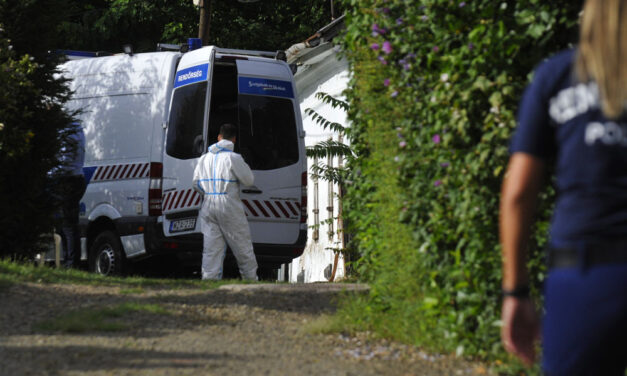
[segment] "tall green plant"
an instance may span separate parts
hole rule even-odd
[[[342,158],[349,164],[352,162],[355,156],[349,145],[339,140],[328,139],[306,148],[306,153],[309,158],[317,158],[318,162],[311,165],[310,169],[312,176],[338,184],[343,184],[347,171],[346,164],[342,167],[334,167],[322,162],[325,158],[333,158],[337,157]],[[307,108],[304,112],[318,125],[324,130],[328,129],[336,133],[341,137],[347,137],[349,128],[339,123],[330,121],[320,114],[311,108]],[[323,92],[318,92],[315,97],[326,104],[331,105],[333,109],[338,109],[345,112],[349,109],[348,103]]]
[[[346,0],[345,5],[351,9],[347,14],[344,50],[353,74],[348,93],[353,148],[361,157],[354,162],[345,204],[357,248],[362,256],[358,266],[360,275],[374,286],[358,320],[381,334],[441,350],[493,359],[504,357],[499,341],[500,250],[498,244],[498,198],[519,99],[535,65],[548,55],[570,45],[575,39],[580,3],[562,0],[548,3],[535,0],[516,1],[382,0]],[[542,280],[540,250],[545,241],[552,194],[550,187],[545,193],[539,212],[540,219],[530,262],[535,270],[534,281],[538,284]]]
[[[328,129],[339,135],[338,140],[329,139],[307,147],[306,153],[309,158],[314,158],[314,162],[310,167],[310,174],[315,179],[320,179],[337,184],[340,188],[340,192],[345,190],[346,179],[349,174],[349,167],[357,156],[346,142],[350,142],[350,128],[337,122],[332,122],[311,108],[306,108],[305,112],[310,118],[324,130]],[[345,112],[349,111],[349,106],[347,102],[334,97],[324,92],[318,92],[315,97],[335,109]],[[349,264],[355,257],[352,250],[347,248],[326,248],[337,253],[342,253],[344,257],[344,263]],[[343,162],[342,166],[335,167],[323,162],[325,158],[342,158]],[[345,239],[350,238],[350,234],[346,234],[345,229],[341,227]],[[323,221],[331,223],[339,218],[335,217]],[[340,207],[343,207],[342,198],[340,194]],[[316,231],[319,224],[316,224],[313,226]],[[347,270],[352,270],[350,265]]]

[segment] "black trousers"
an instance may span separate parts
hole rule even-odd
[[[60,235],[62,239],[62,253],[65,267],[71,267],[80,263],[80,234],[78,226],[80,200],[85,192],[86,188],[85,180],[83,175],[70,175],[56,178],[55,185],[55,195],[57,198],[61,216],[60,221],[57,221],[57,231]]]

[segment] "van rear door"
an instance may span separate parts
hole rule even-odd
[[[220,126],[224,123],[238,123],[238,134],[234,151],[242,155],[253,171],[255,178],[254,186],[241,186],[240,196],[249,222],[256,254],[273,262],[287,262],[303,252],[306,234],[306,189],[306,159],[299,105],[296,100],[291,70],[286,63],[238,51],[217,49],[211,56],[207,55],[205,62],[210,60],[206,79],[190,82],[186,76],[184,83],[176,87],[173,97],[164,158],[164,233],[169,236],[201,232],[197,217],[202,198],[191,189],[193,171],[198,159],[208,146],[216,142]],[[177,78],[190,73],[186,60],[194,51],[182,57]]]
[[[192,188],[193,171],[199,158],[207,146],[207,126],[208,121],[215,54],[215,47],[206,47],[184,54],[177,69],[170,108],[163,171],[163,231],[166,236],[182,235],[200,231],[200,227],[197,223],[197,214],[202,198]]]
[[[288,66],[279,62],[271,62],[255,60],[237,60],[238,113],[239,133],[236,149],[244,158],[255,174],[254,187],[242,187],[241,196],[250,225],[253,242],[257,245],[294,245],[300,236],[300,229],[302,194],[302,172],[306,171],[303,139],[300,137],[302,126],[294,91],[292,75]]]

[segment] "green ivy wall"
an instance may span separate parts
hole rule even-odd
[[[498,205],[500,188],[508,156],[508,143],[514,128],[518,102],[535,66],[544,58],[576,42],[578,16],[582,2],[562,0],[548,2],[536,0],[510,1],[475,0],[465,1],[431,0],[345,0],[347,30],[343,43],[353,74],[348,91],[351,143],[359,157],[351,167],[345,206],[354,246],[360,257],[354,266],[361,278],[371,284],[373,290],[367,298],[354,301],[342,311],[361,328],[435,350],[494,360],[505,359],[499,341],[500,293],[500,251],[498,243]],[[530,262],[537,288],[542,280],[541,246],[545,243],[553,193],[550,187],[544,193]]]

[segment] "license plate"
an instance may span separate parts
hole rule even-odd
[[[196,220],[198,218],[187,218],[185,219],[175,220],[170,223],[170,233],[181,232],[185,231],[192,230],[195,228]]]

